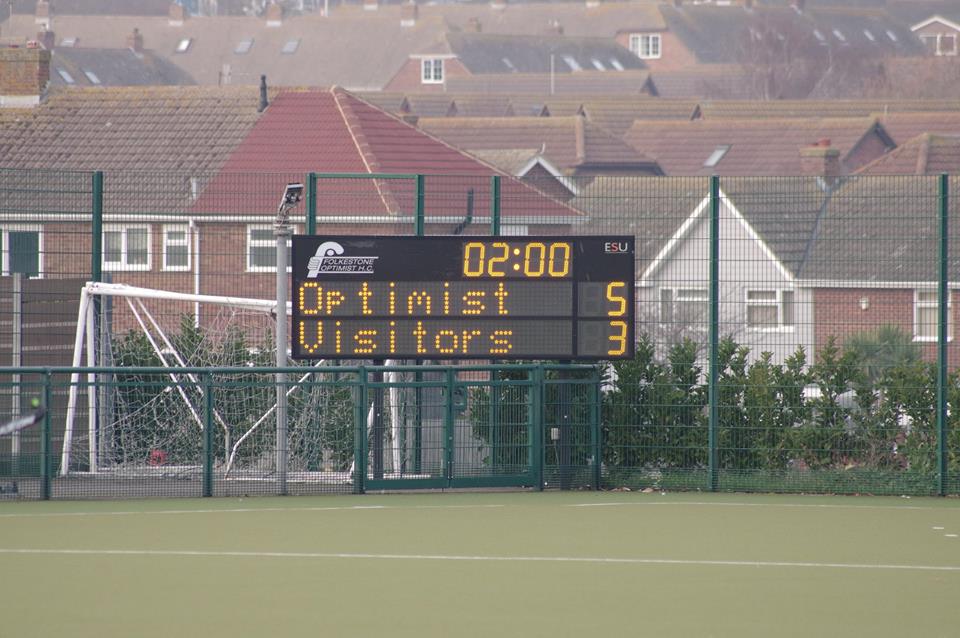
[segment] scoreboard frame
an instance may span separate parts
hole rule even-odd
[[[635,238],[631,236],[413,236],[293,235],[292,242],[291,356],[295,359],[514,360],[612,360],[633,358],[635,343]]]

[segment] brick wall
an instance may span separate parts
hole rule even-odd
[[[0,96],[39,96],[45,88],[49,80],[50,68],[50,52],[46,50],[37,48],[29,48],[11,47],[9,48],[0,48]]]

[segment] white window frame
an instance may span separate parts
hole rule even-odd
[[[660,323],[666,325],[680,324],[677,315],[684,314],[678,312],[679,304],[695,302],[703,304],[705,310],[704,315],[704,321],[682,326],[687,328],[704,331],[708,329],[709,315],[709,288],[689,287],[684,286],[676,287],[667,286],[659,288],[657,300]],[[670,291],[671,295],[670,304],[671,304],[670,317],[665,317],[663,295],[664,291]],[[699,293],[699,295],[682,297],[680,293],[692,294]]]
[[[444,62],[443,58],[423,58],[421,61],[421,83],[426,84],[442,84],[444,81]]]
[[[642,59],[658,59],[662,57],[662,38],[660,33],[634,33],[629,35],[629,49],[638,57]]]
[[[272,233],[275,227],[270,224],[248,224],[246,230],[246,272],[276,272],[276,240]],[[269,248],[273,249],[272,263],[268,266],[252,264],[252,259],[253,255],[252,248]],[[271,235],[269,239],[252,239],[253,232],[259,230],[267,230],[271,231]],[[287,239],[288,261],[291,257],[292,253],[292,239]],[[298,225],[295,229],[295,234],[303,231]],[[287,273],[292,272],[292,266],[288,262]]]
[[[188,224],[170,224],[162,226],[162,231],[163,271],[190,271],[192,266],[191,233],[190,228]],[[172,247],[186,247],[186,264],[170,264],[168,260],[169,250]],[[169,236],[169,232],[183,232],[185,237],[181,240],[171,240]]]
[[[744,290],[744,324],[748,330],[759,332],[793,332],[796,328],[796,300],[795,291],[791,289],[750,288]],[[751,325],[749,315],[749,309],[752,306],[775,307],[777,312],[777,319],[776,326],[770,325]],[[751,293],[774,293],[773,299],[751,299]],[[787,316],[786,307],[788,303],[792,305],[792,323],[787,323]]]
[[[152,266],[152,230],[149,224],[110,224],[103,227],[102,248],[102,254],[101,259],[104,270],[111,271],[150,271]],[[146,230],[146,264],[130,263],[129,237],[128,233],[132,230]],[[107,233],[121,233],[120,261],[107,261],[108,253],[106,249]]]
[[[914,291],[913,334],[913,340],[916,342],[937,342],[938,338],[937,334],[929,335],[924,335],[920,334],[921,323],[920,318],[920,314],[922,310],[931,310],[938,311],[938,291],[934,289],[918,289]],[[948,293],[947,316],[947,340],[952,341],[954,336],[953,331],[952,290]],[[936,320],[934,325],[936,333]]]
[[[958,38],[957,34],[944,34],[942,33],[937,35],[936,55],[941,56],[958,56]],[[952,41],[952,46],[948,51],[943,44],[947,40]]]
[[[2,264],[2,276],[11,276],[10,265],[10,242],[9,234],[12,232],[34,232],[38,233],[38,271],[37,278],[44,278],[44,235],[42,226],[38,225],[22,224],[0,225],[0,251],[2,251],[2,255],[0,255],[0,264]]]

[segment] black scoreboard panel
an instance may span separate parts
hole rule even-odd
[[[568,359],[592,360],[632,358],[634,351],[634,238],[625,236],[476,237],[318,236],[296,235],[293,239],[292,357],[299,359],[499,359],[503,360]]]

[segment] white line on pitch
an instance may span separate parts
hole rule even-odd
[[[734,502],[721,502],[667,501],[665,502],[617,502],[568,504],[567,507],[620,507],[679,506],[742,507],[771,508],[802,508],[825,509],[848,509],[893,510],[926,510],[947,511],[951,508],[904,505],[856,505],[801,503],[756,503]]]
[[[219,551],[189,550],[52,549],[0,548],[0,554],[40,555],[117,556],[201,557],[250,558],[347,559],[380,560],[499,562],[581,563],[602,564],[759,567],[817,568],[864,570],[886,570],[960,572],[960,566],[942,565],[872,564],[818,562],[710,560],[677,559],[538,556],[500,556],[354,553]]]
[[[279,512],[314,512],[337,511],[391,510],[414,509],[479,509],[502,508],[503,504],[486,504],[484,505],[416,505],[400,506],[366,505],[321,507],[259,508],[238,508],[214,509],[137,511],[71,512],[4,513],[0,514],[0,518],[26,518],[71,517],[120,516],[151,515],[173,515],[196,514]]]

